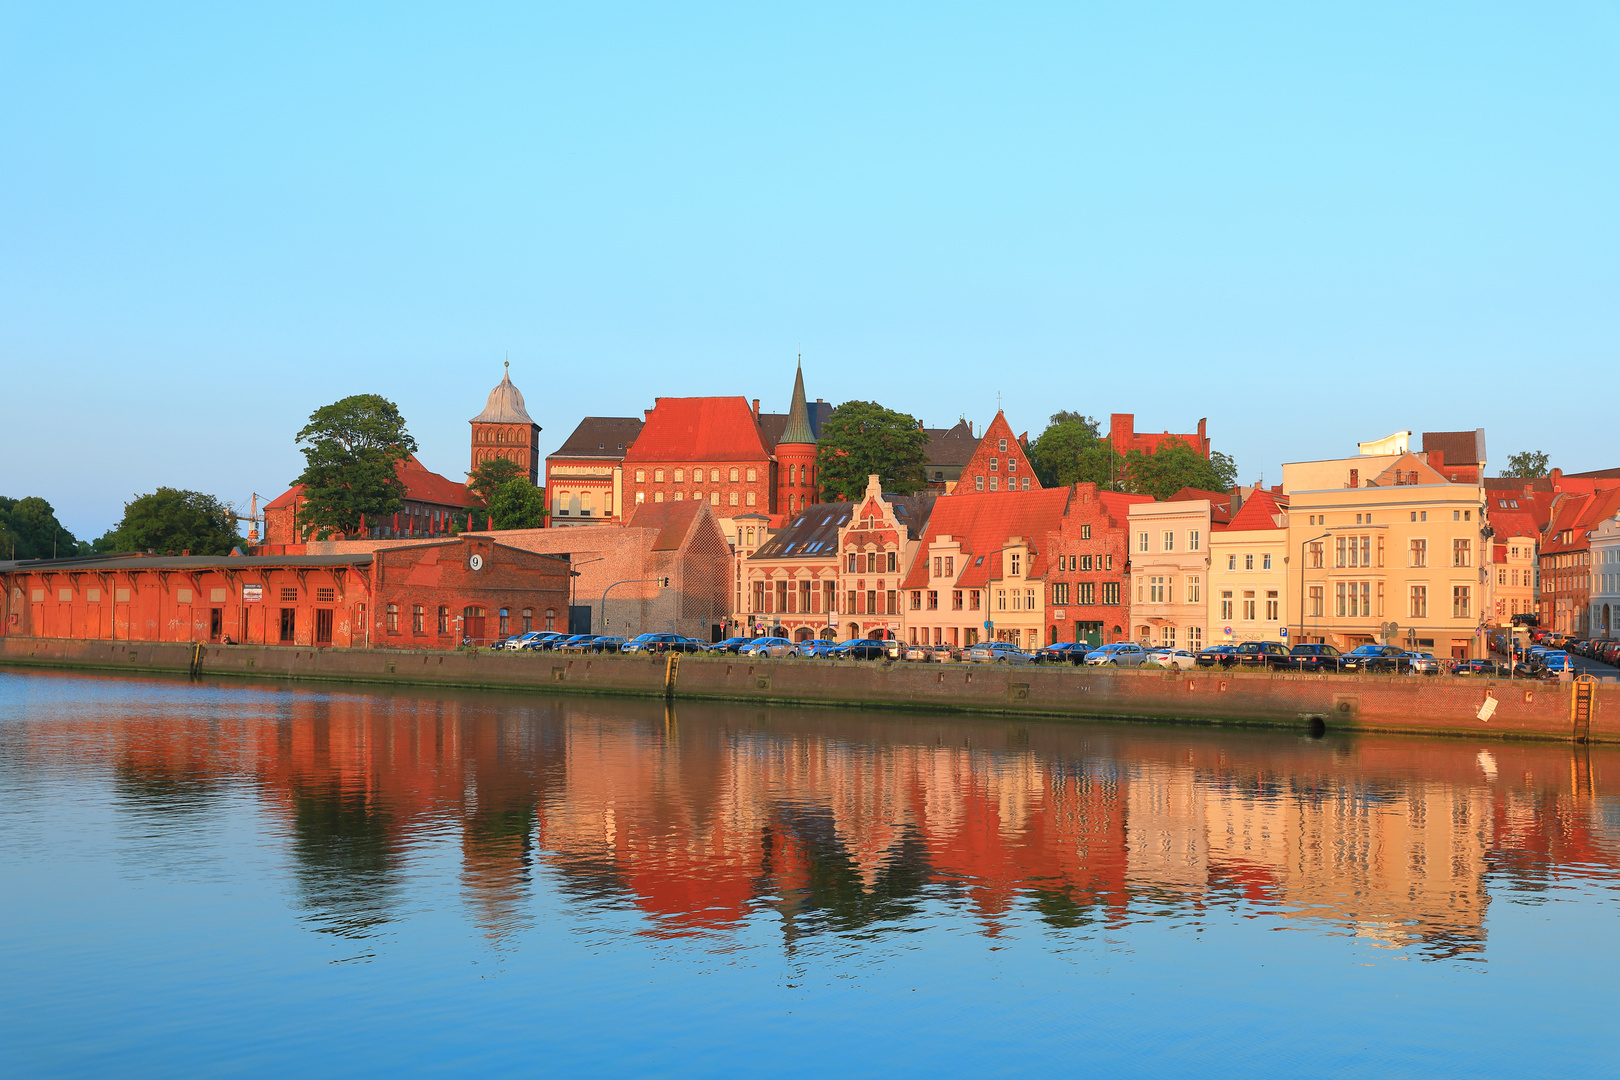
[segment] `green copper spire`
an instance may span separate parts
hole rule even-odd
[[[811,425],[804,385],[801,362],[797,372],[786,426],[777,444],[813,444],[817,441]]]

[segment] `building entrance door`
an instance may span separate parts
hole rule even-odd
[[[333,637],[333,609],[327,608],[320,608],[316,610],[314,643],[318,645],[331,645]]]
[[[485,630],[487,614],[485,608],[470,606],[465,608],[463,616],[464,636],[470,639],[476,644],[484,644]]]
[[[1078,621],[1075,624],[1075,641],[1086,645],[1090,648],[1096,648],[1102,644],[1102,632],[1103,624],[1099,621],[1086,622]]]

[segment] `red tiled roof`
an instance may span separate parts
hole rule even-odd
[[[936,537],[947,535],[960,542],[965,556],[956,584],[969,587],[982,585],[991,578],[1001,576],[1001,550],[1011,537],[1020,537],[1035,548],[1026,576],[1037,579],[1045,574],[1045,542],[1047,534],[1057,530],[1069,502],[1070,491],[1067,487],[1023,492],[991,492],[949,495],[936,500],[924,535],[923,548],[900,588],[923,588],[929,579],[925,549]]]
[[[461,483],[427,470],[414,455],[407,455],[406,459],[396,463],[396,471],[405,487],[404,500],[459,509],[478,504],[478,499]],[[264,506],[265,510],[289,508],[302,498],[303,485],[297,484]]]
[[[1128,524],[1130,506],[1155,501],[1151,495],[1143,494],[1133,494],[1109,491],[1099,491],[1096,496],[1112,519],[1121,525]]]
[[[1588,548],[1587,533],[1600,522],[1620,512],[1620,489],[1611,489],[1596,494],[1566,497],[1560,506],[1548,532],[1546,541],[1540,546],[1543,554],[1552,554]],[[1562,542],[1562,534],[1569,530],[1572,534],[1568,543]]]
[[[743,397],[713,397],[673,398],[665,397],[657,400],[638,436],[626,452],[625,462],[722,461],[764,461],[770,457],[748,402]]]
[[[656,551],[677,550],[690,530],[695,519],[709,504],[695,501],[681,501],[638,505],[625,527],[659,530],[651,549]]]
[[[1167,501],[1206,500],[1210,502],[1212,524],[1227,524],[1231,519],[1230,505],[1232,497],[1227,493],[1189,487],[1185,487],[1170,497]]]
[[[1539,538],[1541,531],[1533,513],[1523,510],[1504,510],[1493,507],[1488,516],[1495,537],[1502,539],[1521,536],[1526,537]]]
[[[1278,524],[1274,517],[1283,514],[1276,499],[1267,493],[1256,491],[1242,506],[1227,527],[1227,531],[1248,531],[1286,529],[1286,523]]]

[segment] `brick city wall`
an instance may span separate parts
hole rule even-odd
[[[761,704],[804,703],[864,708],[1082,718],[1138,719],[1300,727],[1320,718],[1328,729],[1570,740],[1573,685],[1424,677],[1100,670],[1049,667],[782,661],[682,657],[674,696],[679,700],[734,700]],[[664,658],[480,651],[422,652],[207,645],[202,652],[203,673],[387,684],[417,684],[649,696],[664,693]],[[189,645],[9,638],[0,642],[0,662],[136,671],[185,672],[195,655]],[[1596,684],[1589,736],[1595,741],[1620,742],[1620,684]],[[1481,722],[1476,714],[1488,696],[1499,702],[1493,718]]]

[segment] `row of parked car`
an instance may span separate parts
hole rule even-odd
[[[1537,647],[1579,656],[1612,666],[1620,666],[1620,639],[1602,638],[1593,639],[1576,637],[1545,629],[1536,629],[1530,635],[1532,649]],[[1507,643],[1496,646],[1503,652],[1508,652]]]
[[[1091,647],[1083,643],[1060,643],[1030,652],[1006,642],[983,642],[970,646],[907,644],[894,640],[854,638],[839,642],[822,639],[795,642],[783,637],[735,637],[712,643],[674,634],[649,633],[630,639],[613,636],[535,631],[494,642],[489,648],[501,650],[594,653],[723,653],[758,658],[876,660],[1013,664],[1053,663],[1092,666],[1133,667],[1147,665],[1185,670],[1205,668],[1384,674],[1447,674],[1548,679],[1574,669],[1570,651],[1612,664],[1620,660],[1620,641],[1563,640],[1564,649],[1538,643],[1528,648],[1516,662],[1489,660],[1454,661],[1392,645],[1367,644],[1345,653],[1331,645],[1314,643],[1292,645],[1266,641],[1214,646],[1195,652],[1123,642]]]

